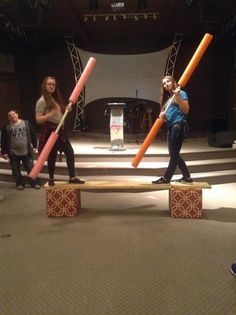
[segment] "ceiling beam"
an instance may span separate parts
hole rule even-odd
[[[73,23],[73,27],[76,31],[77,35],[78,33],[77,37],[79,37],[81,36],[86,43],[89,44],[89,39],[88,35],[86,35],[84,31],[83,32],[84,28],[83,22],[84,24],[83,17],[74,4],[75,3],[67,0],[61,0],[63,6],[64,6],[66,13],[66,14],[70,20],[70,21],[67,22],[71,22]],[[73,34],[70,35],[73,36]]]

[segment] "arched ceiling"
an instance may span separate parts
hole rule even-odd
[[[235,36],[236,30],[236,0],[230,0],[116,0],[46,0],[0,0],[0,37],[15,39],[38,45],[46,39],[73,36],[77,41],[80,48],[96,52],[111,53],[143,53],[158,50],[166,46],[176,33],[193,36],[207,32],[217,35],[230,32]]]

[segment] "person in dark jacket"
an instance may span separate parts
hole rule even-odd
[[[34,187],[36,189],[40,189],[41,187],[39,184],[37,179],[35,180],[28,178],[26,183],[24,182],[23,177],[21,173],[21,162],[28,174],[33,167],[33,153],[37,151],[37,138],[35,133],[30,123],[26,120],[20,119],[17,110],[11,108],[8,112],[8,117],[9,123],[2,129],[1,136],[1,153],[3,158],[10,161],[12,171],[12,175],[16,184],[16,190],[23,190],[26,185]]]

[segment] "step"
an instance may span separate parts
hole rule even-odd
[[[141,162],[137,168],[132,167],[131,161],[127,162],[122,162],[118,160],[114,162],[107,161],[93,162],[75,162],[76,172],[82,176],[90,176],[115,175],[152,176],[154,173],[158,176],[162,174],[167,167],[169,162]],[[226,158],[224,159],[214,159],[204,160],[188,161],[186,162],[188,166],[191,173],[204,172],[224,170],[236,169],[236,158]],[[66,162],[56,162],[56,173],[59,175],[64,175],[68,174]],[[0,169],[10,169],[10,164],[4,160],[0,162]],[[45,162],[41,172],[42,173],[47,173],[47,166]],[[177,168],[176,173],[177,175],[179,173]]]
[[[101,157],[103,161],[118,161],[116,160],[127,162],[132,161],[136,154],[136,153],[132,154],[128,153],[126,154],[122,152],[118,153],[114,151],[113,153],[108,153],[103,155],[91,154],[75,154],[75,161],[80,162],[92,161],[97,162],[101,161]],[[181,155],[185,161],[189,161],[201,159],[204,157],[204,159],[221,159],[226,157],[228,158],[232,158],[236,157],[236,151],[231,149],[214,151],[190,152],[181,153]],[[147,162],[164,161],[169,161],[169,156],[168,152],[164,153],[162,152],[160,153],[146,153],[141,161]],[[65,157],[62,153],[62,161],[65,161]],[[59,161],[59,156],[58,159]]]

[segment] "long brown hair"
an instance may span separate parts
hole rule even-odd
[[[60,91],[58,85],[56,78],[52,76],[48,76],[44,78],[42,84],[42,95],[44,96],[48,109],[50,110],[56,107],[56,102],[60,107],[63,114],[65,110],[65,104]],[[47,82],[49,79],[53,80],[55,83],[55,90],[53,94],[51,94],[47,91],[46,86]]]
[[[160,92],[160,108],[162,109],[164,105],[165,105],[167,101],[170,96],[170,93],[164,89],[163,82],[164,79],[167,79],[171,81],[172,82],[172,86],[174,90],[176,89],[178,85],[177,84],[175,80],[172,76],[164,76],[162,80]]]

